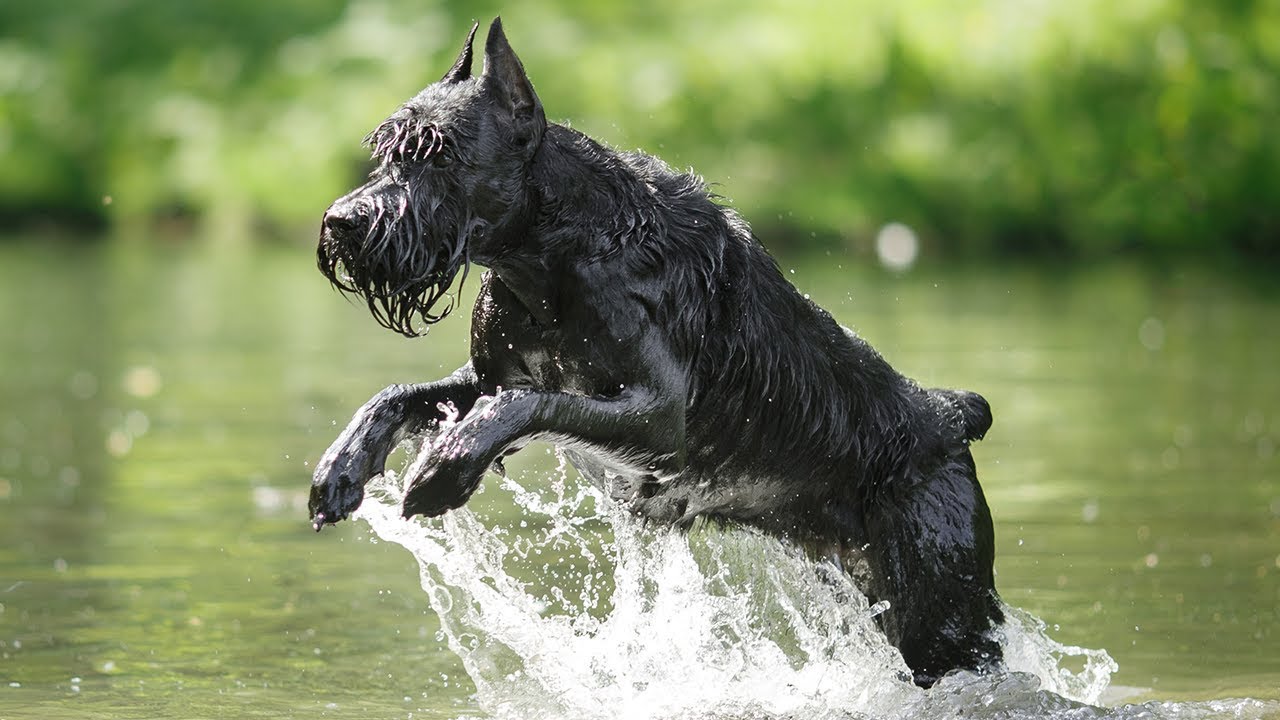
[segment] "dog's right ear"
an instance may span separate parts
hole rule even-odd
[[[471,77],[471,69],[473,54],[473,41],[479,25],[476,21],[470,30],[460,53],[451,69],[442,77],[441,82],[454,83],[465,81]]]
[[[546,123],[542,106],[526,73],[521,62],[510,45],[503,30],[501,19],[497,18],[492,23],[486,42],[483,76],[501,112],[508,117],[515,139],[528,147],[536,147]]]

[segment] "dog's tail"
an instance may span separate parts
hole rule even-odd
[[[930,391],[947,405],[956,419],[965,441],[977,441],[983,438],[993,423],[991,408],[985,398],[977,393],[960,390],[946,390],[939,389]]]

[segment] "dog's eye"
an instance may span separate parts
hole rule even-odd
[[[447,147],[441,149],[432,156],[432,164],[438,168],[443,168],[452,164],[454,160],[453,152]]]

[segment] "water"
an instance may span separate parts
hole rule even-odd
[[[381,538],[404,546],[419,560],[422,587],[443,624],[443,633],[476,684],[478,705],[500,718],[729,718],[895,716],[907,709],[933,716],[960,692],[1020,693],[1039,705],[1045,702],[1035,691],[1042,684],[1079,701],[1098,701],[1116,664],[1103,652],[1064,647],[1046,638],[1028,615],[1004,628],[1011,669],[1030,674],[998,685],[982,677],[950,678],[945,692],[925,693],[911,684],[909,670],[872,622],[884,605],[871,606],[842,572],[814,563],[773,539],[756,533],[705,528],[691,536],[663,529],[649,529],[584,486],[566,497],[564,471],[554,474],[550,499],[509,480],[506,486],[534,524],[522,532],[488,525],[467,509],[437,521],[404,522],[397,511],[402,489],[393,475],[375,486],[376,498],[358,511]],[[1057,665],[1055,657],[1084,657],[1084,667],[1078,674]],[[541,574],[556,577],[553,583],[520,581]],[[603,527],[592,526],[590,518],[603,519]]]
[[[705,528],[691,535],[646,527],[582,483],[567,496],[564,465],[551,477],[551,492],[538,493],[508,479],[503,485],[525,513],[516,529],[487,524],[467,508],[439,520],[404,521],[398,512],[404,489],[394,473],[376,483],[356,517],[370,523],[378,537],[403,546],[419,561],[421,586],[442,623],[442,635],[476,685],[475,701],[490,717],[526,720],[562,718],[645,720],[692,718],[803,718],[815,720],[873,717],[971,717],[1153,718],[1272,717],[1280,704],[1246,699],[1215,703],[1146,704],[1097,707],[1117,666],[1105,651],[1064,646],[1045,635],[1043,622],[1016,608],[1001,630],[1010,672],[993,678],[958,672],[927,693],[915,687],[901,658],[874,626],[873,617],[885,607],[871,606],[846,577],[759,533]]]
[[[887,275],[843,255],[795,266],[794,280],[921,382],[979,389],[994,405],[997,425],[975,451],[997,527],[997,586],[1018,615],[1005,640],[1016,674],[995,678],[953,677],[928,694],[900,680],[901,662],[874,630],[873,608],[851,587],[766,537],[702,529],[687,537],[635,526],[561,471],[550,449],[534,445],[510,461],[511,481],[491,477],[468,510],[431,523],[403,523],[370,501],[359,519],[313,535],[303,509],[309,467],[356,406],[386,383],[442,376],[465,357],[465,319],[455,317],[418,342],[390,335],[325,287],[305,249],[124,242],[106,247],[32,241],[0,245],[0,702],[0,718],[266,717],[507,718],[1280,717],[1280,502],[1275,450],[1280,441],[1280,337],[1273,331],[1280,298],[1270,281],[1188,267],[1163,269],[1119,264],[1061,272],[1006,268],[919,268],[905,276]]]

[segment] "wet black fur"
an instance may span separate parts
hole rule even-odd
[[[464,504],[489,468],[533,438],[563,446],[582,473],[649,520],[687,528],[698,519],[748,525],[800,542],[825,559],[865,568],[867,595],[892,605],[879,621],[924,686],[952,668],[989,669],[1001,661],[990,630],[1002,617],[992,578],[993,530],[968,447],[992,424],[987,402],[972,392],[923,389],[894,370],[874,349],[794,289],[737,213],[716,202],[701,179],[641,153],[620,153],[564,126],[550,124],[497,20],[486,44],[484,73],[471,76],[471,36],[453,68],[383,123],[368,139],[380,164],[368,183],[335,202],[326,213],[319,250],[320,268],[338,287],[362,296],[380,323],[408,335],[446,315],[434,307],[471,261],[486,267],[472,321],[471,360],[448,378],[420,385],[392,385],[362,407],[316,467],[310,505],[316,529],[349,516],[399,439],[422,433],[427,439],[411,468],[403,514],[437,515]],[[459,423],[441,425],[446,404],[461,415]]]

